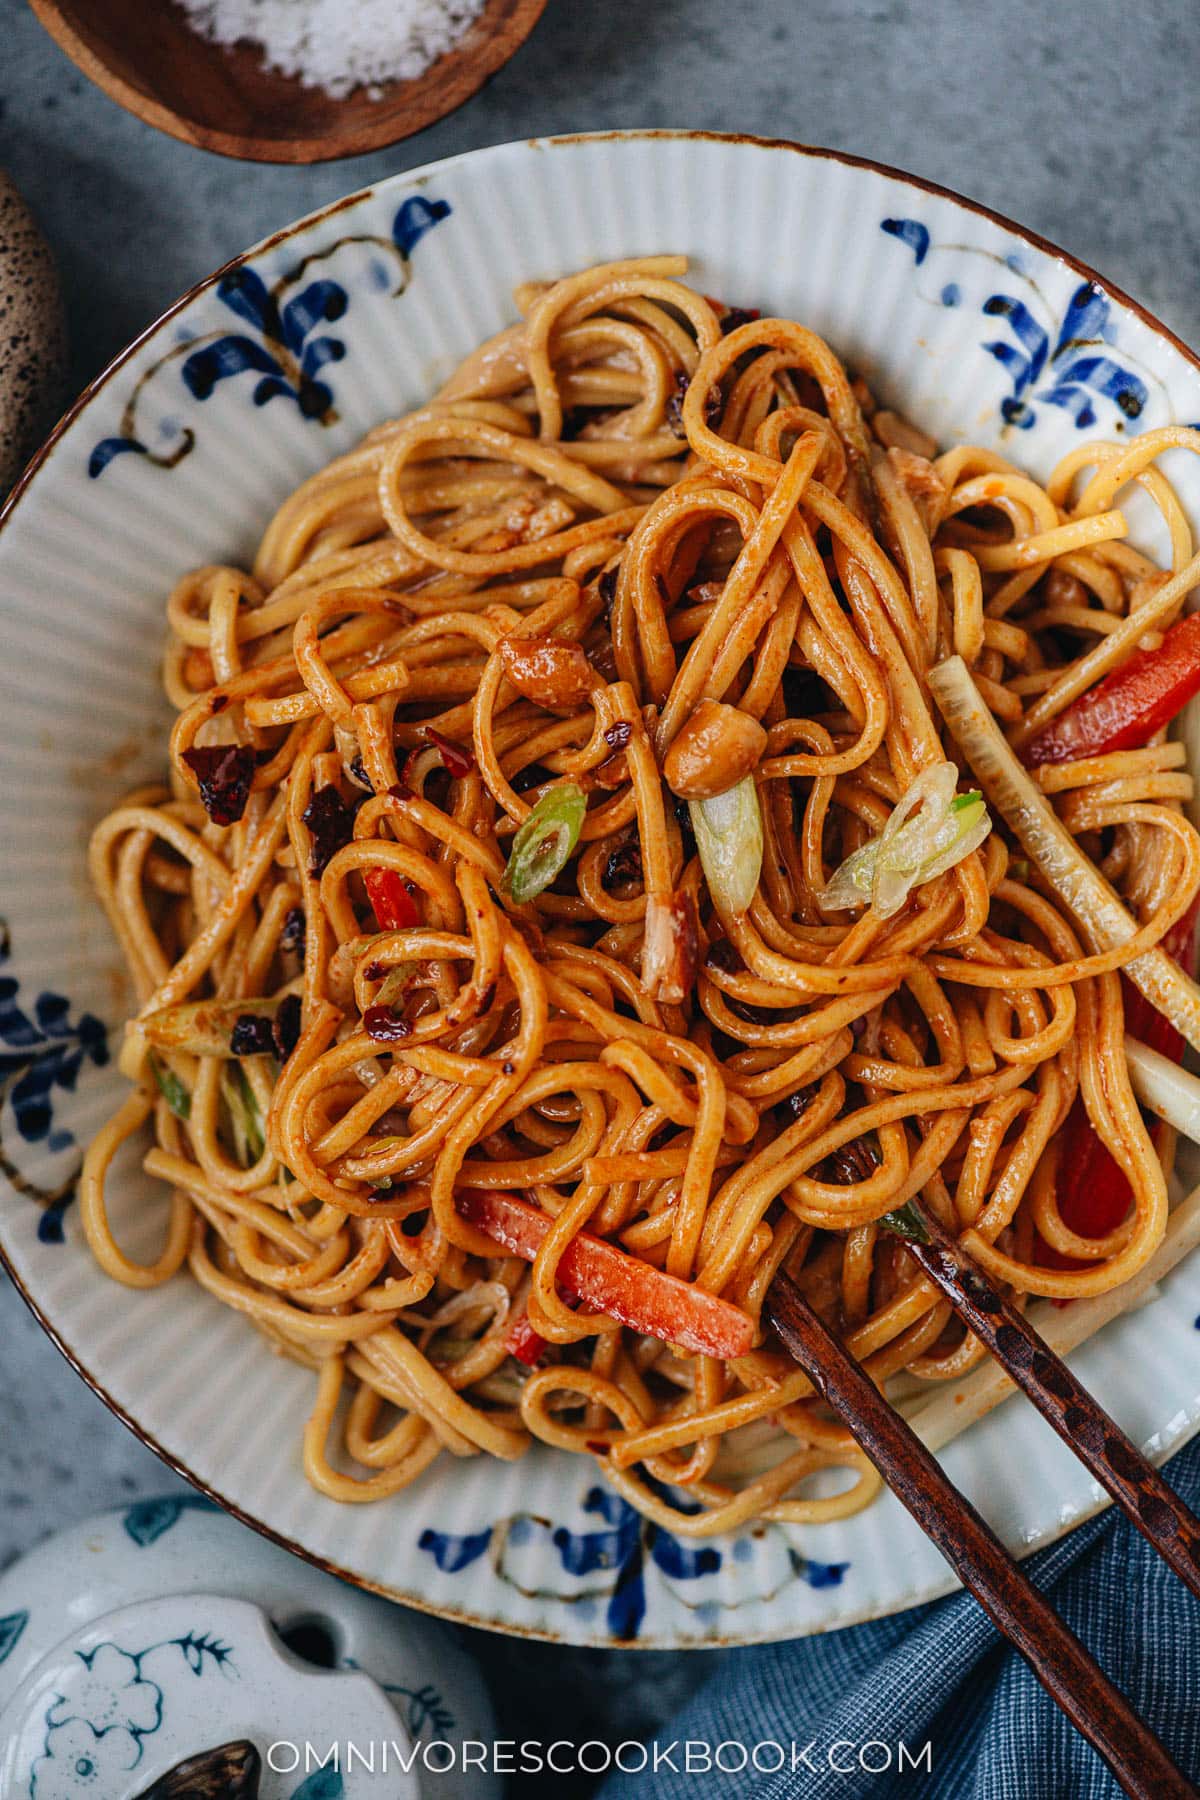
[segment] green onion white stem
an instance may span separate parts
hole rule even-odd
[[[991,829],[991,821],[979,791],[956,794],[958,771],[952,763],[942,762],[923,770],[893,809],[882,832],[845,859],[817,899],[824,911],[846,910],[871,904],[882,919],[895,915],[913,890],[951,869],[982,844]]]
[[[1030,859],[1078,919],[1096,952],[1118,948],[1137,933],[1137,924],[1093,863],[1084,855],[1004,739],[960,656],[944,660],[929,674],[929,686],[950,731],[969,762],[991,804],[1006,821]],[[1195,1049],[1200,1050],[1200,989],[1159,946],[1134,959],[1124,971]]]
[[[247,1016],[275,1021],[285,995],[269,999],[253,998],[225,1001],[209,1000],[167,1008],[151,1014],[139,1022],[149,1044],[165,1050],[183,1050],[193,1055],[227,1057],[230,1053],[231,1036],[238,1019]]]
[[[718,796],[689,802],[689,811],[705,879],[719,915],[726,916],[743,914],[749,909],[758,886],[763,858],[763,826],[755,782],[749,775]]]
[[[1157,1051],[1126,1035],[1125,1048],[1131,1083],[1136,1097],[1153,1113],[1193,1142],[1200,1143],[1200,1080]]]

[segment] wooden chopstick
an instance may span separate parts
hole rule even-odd
[[[958,1246],[925,1204],[912,1201],[909,1208],[926,1232],[926,1243],[910,1237],[905,1245],[915,1261],[1078,1457],[1193,1594],[1200,1598],[1200,1521],[1023,1315],[998,1291],[987,1274]]]
[[[765,1312],[782,1341],[845,1424],[891,1488],[942,1553],[1000,1631],[1022,1655],[1046,1690],[1106,1762],[1131,1800],[1196,1800],[1196,1791],[1078,1639],[1014,1561],[980,1515],[955,1488],[938,1463],[863,1370],[822,1322],[793,1282],[780,1271],[768,1291]]]

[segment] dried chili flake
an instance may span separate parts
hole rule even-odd
[[[320,876],[335,853],[350,841],[353,833],[354,811],[334,785],[328,784],[313,793],[301,816],[313,839],[309,870],[312,877]]]
[[[417,760],[421,752],[419,747],[413,747],[408,750],[399,766],[399,781],[387,790],[391,797],[397,799],[406,799],[414,790],[414,783],[413,779]]]
[[[221,826],[229,826],[241,819],[244,813],[256,766],[255,752],[250,746],[219,745],[207,747],[195,746],[183,752],[182,759],[196,776],[202,802],[211,820]]]
[[[425,735],[429,742],[438,750],[445,768],[453,778],[461,779],[472,773],[477,766],[473,751],[455,742],[431,726],[424,726]]]

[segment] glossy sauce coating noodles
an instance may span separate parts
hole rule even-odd
[[[1120,967],[1159,942],[1200,887],[1200,842],[1181,812],[1192,782],[1161,729],[1143,747],[1040,767],[1032,777],[1120,899],[1132,945],[1097,942],[984,802],[927,685],[931,669],[957,655],[965,687],[1019,750],[1112,665],[1159,641],[1189,589],[1129,546],[1118,498],[1135,478],[1163,513],[1176,574],[1191,564],[1192,534],[1155,458],[1187,431],[1080,447],[1043,487],[991,451],[936,447],[873,400],[803,324],[731,313],[681,284],[681,257],[612,264],[517,294],[521,321],[475,352],[427,407],[376,430],[287,499],[265,533],[253,570],[198,569],[170,596],[166,688],[176,710],[169,785],[131,795],[96,831],[91,866],[138,992],[121,1066],[137,1085],[88,1153],[81,1200],[89,1245],[107,1273],[133,1287],[190,1274],[317,1375],[304,1468],[324,1494],[360,1501],[395,1493],[445,1452],[519,1457],[532,1438],[593,1457],[634,1506],[692,1536],[759,1518],[808,1521],[847,1514],[872,1497],[878,1478],[757,1321],[773,1273],[786,1267],[877,1379],[927,1386],[961,1376],[982,1354],[904,1253],[903,1207],[919,1195],[1017,1295],[1093,1296],[1133,1276],[1163,1240],[1172,1141],[1148,1130],[1128,1083]],[[1099,1237],[1081,1235],[1060,1216],[1055,1152],[1075,1108],[1130,1188],[1126,1216]],[[151,1124],[146,1167],[174,1196],[158,1261],[138,1265],[113,1241],[103,1191],[114,1151]],[[848,1471],[835,1495],[803,1492],[805,1477],[832,1464]]]

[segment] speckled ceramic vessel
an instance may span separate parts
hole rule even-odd
[[[464,1744],[490,1741],[494,1723],[482,1679],[446,1628],[399,1612],[293,1559],[242,1529],[200,1495],[143,1500],[84,1521],[51,1538],[0,1575],[0,1793],[12,1800],[257,1800],[498,1800],[499,1778],[462,1765]]]
[[[63,311],[54,261],[29,209],[10,179],[0,170],[0,495],[6,493],[61,403],[66,344]]]
[[[0,733],[5,966],[0,971],[1,1137],[8,1182],[0,1194],[0,1246],[16,1280],[67,1356],[149,1443],[231,1509],[299,1552],[408,1603],[485,1625],[579,1642],[690,1645],[788,1637],[882,1614],[947,1591],[946,1565],[890,1497],[850,1520],[804,1529],[767,1528],[697,1545],[648,1526],[608,1489],[594,1464],[538,1448],[517,1464],[444,1458],[409,1490],[378,1506],[339,1507],[303,1482],[298,1450],[313,1379],[272,1355],[245,1321],[181,1278],[147,1295],[116,1290],[88,1260],[69,1203],[82,1145],[123,1093],[109,1054],[126,1003],[117,948],[87,891],[83,852],[89,827],[125,788],[162,770],[166,717],[157,682],[166,590],[191,564],[246,558],[272,509],[301,480],[383,418],[419,403],[466,352],[513,317],[512,286],[629,253],[683,250],[703,291],[807,321],[896,406],[948,444],[969,439],[1002,448],[1041,477],[1080,440],[1200,418],[1200,372],[1190,352],[1128,299],[1018,227],[902,175],[815,150],[690,134],[633,133],[518,144],[468,155],[396,178],[279,233],[184,299],[110,369],[44,452],[0,528],[5,647]],[[1075,1357],[1077,1370],[1139,1443],[1160,1460],[1200,1423],[1200,1268],[1182,1265],[1151,1304],[1116,1321]],[[1031,1409],[1005,1405],[948,1449],[947,1468],[1017,1551],[1046,1543],[1100,1505],[1092,1481]],[[163,1202],[129,1157],[111,1183],[115,1227],[134,1254],[149,1254],[162,1227]],[[1187,507],[1200,519],[1196,462],[1174,455],[1169,468]],[[1161,553],[1145,510],[1128,506],[1134,539]]]

